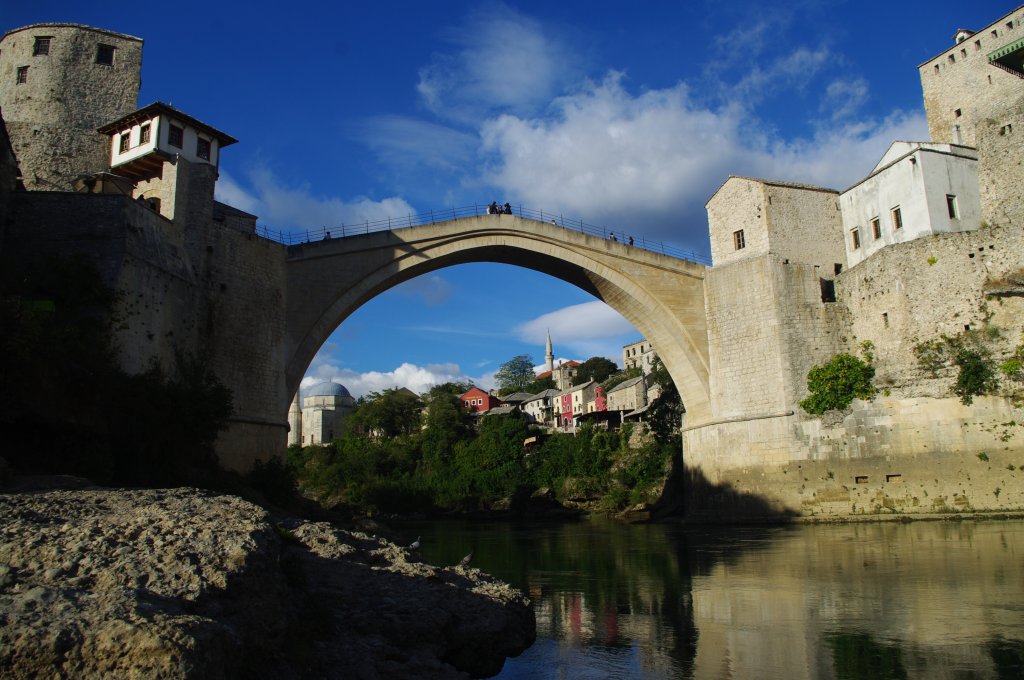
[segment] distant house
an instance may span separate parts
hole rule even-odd
[[[531,399],[523,402],[522,407],[530,420],[538,424],[549,427],[554,427],[556,422],[556,402],[560,401],[561,395],[561,391],[554,389],[548,389],[536,395]]]
[[[631,412],[647,406],[647,397],[644,377],[640,376],[622,382],[609,390],[607,394],[607,410],[614,411]]]
[[[473,413],[483,413],[502,404],[502,401],[496,397],[491,395],[479,388],[475,386],[458,397],[468,412]]]

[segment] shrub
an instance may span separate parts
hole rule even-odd
[[[854,398],[871,399],[877,394],[877,389],[871,384],[876,370],[870,363],[846,353],[839,353],[828,362],[814,367],[808,373],[807,385],[810,393],[808,397],[800,402],[800,406],[808,413],[820,415],[830,410],[847,408]]]
[[[961,347],[955,355],[955,362],[959,367],[959,371],[956,381],[951,390],[960,397],[962,403],[969,405],[973,402],[973,397],[993,393],[998,387],[998,379],[993,361],[987,351],[980,348],[976,349]]]

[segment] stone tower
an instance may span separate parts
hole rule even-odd
[[[77,176],[106,170],[109,166],[109,138],[97,132],[97,128],[136,109],[141,80],[142,39],[82,25],[62,23],[41,23],[10,30],[0,38],[0,107],[20,166],[25,187],[30,190],[53,191],[70,191]]]
[[[546,371],[551,372],[554,368],[554,357],[552,343],[549,330],[547,333],[546,348],[545,361]]]

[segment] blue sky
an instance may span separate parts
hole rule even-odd
[[[144,38],[142,105],[163,100],[241,140],[223,152],[218,198],[260,216],[259,224],[276,229],[305,229],[505,200],[708,254],[705,202],[730,174],[805,182],[843,189],[867,173],[893,140],[927,140],[917,65],[949,47],[956,28],[979,29],[1017,6],[1003,2],[749,1],[639,2],[562,0],[558,2],[322,3],[184,2],[116,9],[105,4],[40,0],[4,7],[4,30],[43,21],[79,22]],[[306,379],[337,379],[356,394],[399,384],[420,391],[439,381],[468,378],[488,388],[499,364],[520,353],[543,361],[545,328],[550,327],[558,358],[583,360],[597,354],[621,362],[621,346],[640,337],[619,315],[581,290],[534,272],[503,265],[475,264],[445,269],[400,285],[370,301],[342,324],[314,360]]]

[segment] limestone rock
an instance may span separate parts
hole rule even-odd
[[[49,677],[190,678],[275,677],[454,678],[498,672],[506,655],[518,653],[533,641],[535,625],[528,601],[517,591],[473,569],[438,568],[412,559],[406,550],[378,538],[292,518],[272,520],[262,508],[237,498],[191,489],[138,490],[78,489],[0,495],[0,677]]]

